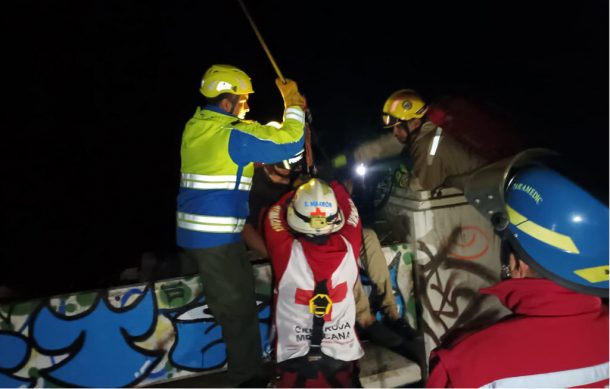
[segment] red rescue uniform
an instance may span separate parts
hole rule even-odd
[[[507,280],[488,288],[482,289],[480,293],[494,295],[514,313],[495,324],[482,330],[465,335],[448,347],[435,350],[431,356],[432,371],[425,386],[430,387],[599,387],[608,386],[609,335],[608,310],[600,298],[575,292],[546,279],[533,278]]]

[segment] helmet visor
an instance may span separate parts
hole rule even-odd
[[[401,120],[391,115],[383,113],[382,117],[383,127],[386,128],[391,128],[403,122],[403,120]]]

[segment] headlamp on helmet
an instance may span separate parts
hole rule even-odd
[[[386,128],[391,128],[404,122],[404,120],[401,120],[388,114],[383,114],[382,117],[383,127]]]

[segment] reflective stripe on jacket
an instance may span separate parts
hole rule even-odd
[[[207,106],[203,109],[198,108],[192,119],[187,123],[182,137],[181,154],[181,171],[180,190],[177,201],[177,245],[187,248],[206,248],[230,243],[240,240],[240,233],[248,213],[248,195],[251,185],[254,168],[252,162],[272,163],[291,157],[303,148],[304,138],[303,132],[304,114],[300,107],[289,107],[285,110],[283,126],[279,129],[252,121],[241,120],[213,106]]]
[[[411,161],[408,165],[412,165],[411,179],[408,185],[411,190],[432,190],[443,184],[447,177],[470,172],[484,165],[487,161],[459,142],[446,132],[437,133],[438,126],[428,120],[422,126],[411,143],[405,146],[398,141],[392,133],[385,134],[376,139],[364,143],[354,150],[354,159],[359,162],[367,163],[373,160],[394,156],[406,151]]]

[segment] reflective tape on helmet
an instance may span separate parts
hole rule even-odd
[[[507,205],[506,207],[510,222],[521,231],[542,242],[570,253],[579,254],[580,252],[571,237],[551,230],[536,223],[528,219]]]
[[[609,280],[609,265],[600,266],[580,269],[573,272],[590,283],[595,283],[607,281]]]
[[[227,175],[223,176],[203,175],[187,173],[182,173],[180,186],[185,188],[206,190],[223,189],[231,190],[236,188],[236,176]],[[242,176],[240,180],[239,187],[236,189],[249,191],[252,184],[252,178],[248,177]]]
[[[305,122],[305,115],[303,111],[299,108],[291,107],[286,109],[285,119],[293,119],[298,121],[302,124],[306,123]]]
[[[241,232],[246,220],[232,217],[205,216],[181,212],[177,212],[177,226],[184,229],[203,232],[220,233],[236,233]]]

